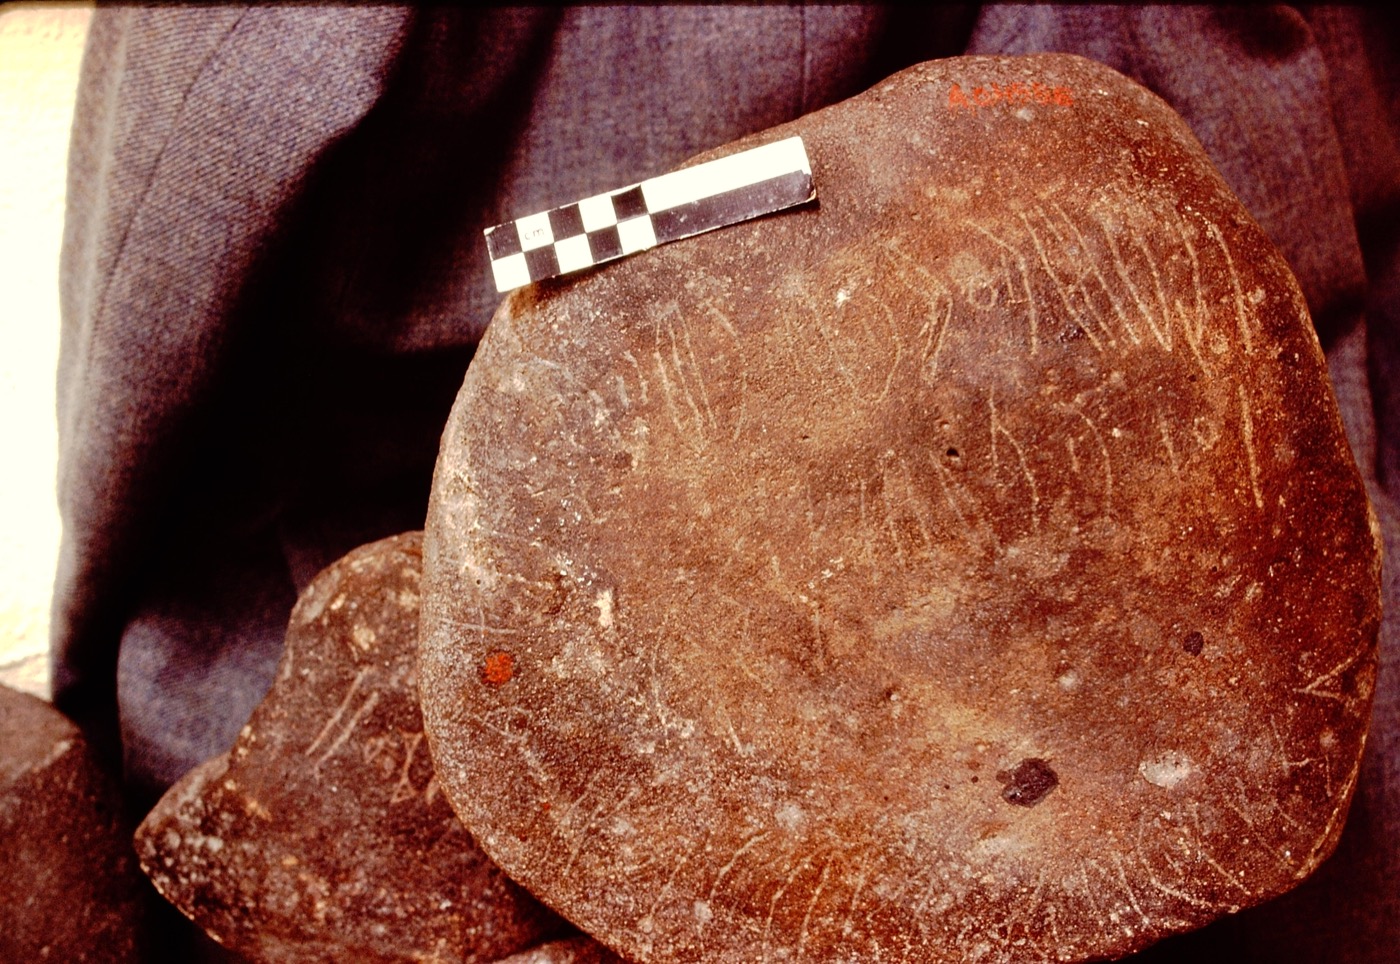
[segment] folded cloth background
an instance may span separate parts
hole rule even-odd
[[[295,593],[323,566],[358,544],[421,525],[438,435],[474,347],[498,300],[480,240],[483,227],[660,173],[698,152],[850,96],[909,63],[962,53],[1074,52],[1109,63],[1161,95],[1189,122],[1223,174],[1294,266],[1327,354],[1344,417],[1394,559],[1400,528],[1392,503],[1400,475],[1400,19],[1373,8],[956,6],[924,10],[871,5],[425,10],[386,6],[102,7],[93,17],[73,133],[62,271],[59,491],[64,530],[52,619],[55,700],[125,769],[128,797],[138,812],[189,767],[227,748],[270,681]],[[1400,668],[1396,664],[1394,567],[1389,565],[1375,718],[1356,801],[1338,855],[1293,895],[1145,952],[1143,960],[1391,961],[1400,941]]]

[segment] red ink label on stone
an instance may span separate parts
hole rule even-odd
[[[1074,98],[1070,89],[1064,86],[1052,86],[1039,83],[1027,83],[1016,82],[1004,85],[994,83],[965,89],[959,84],[953,84],[948,93],[948,110],[955,112],[965,111],[975,113],[980,109],[1006,105],[1026,105],[1037,104],[1066,107],[1074,105]]]
[[[498,687],[510,681],[514,674],[514,659],[512,655],[503,651],[498,651],[490,654],[486,657],[482,670],[482,678],[485,683]]]

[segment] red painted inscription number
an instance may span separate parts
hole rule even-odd
[[[1047,104],[1057,106],[1072,106],[1075,101],[1069,88],[1062,86],[1053,86],[1037,83],[1024,83],[1017,82],[1003,85],[994,83],[965,90],[958,83],[951,86],[948,96],[948,110],[953,111],[966,111],[975,112],[979,109],[1002,105]]]

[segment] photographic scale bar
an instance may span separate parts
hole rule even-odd
[[[628,187],[486,229],[484,233],[497,289],[502,293],[533,282],[587,268],[656,246],[810,201],[815,197],[810,166],[801,137],[792,137],[660,176]]]

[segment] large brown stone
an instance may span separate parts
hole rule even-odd
[[[145,886],[130,845],[130,826],[122,818],[120,793],[115,779],[101,768],[75,725],[49,704],[33,696],[0,685],[0,961],[122,962],[143,960],[146,940]]]
[[[325,571],[306,589],[293,612],[278,678],[228,754],[205,762],[174,786],[142,824],[136,838],[142,866],[164,896],[221,943],[261,961],[492,962],[565,929],[563,923],[493,867],[459,823],[437,785],[423,735],[417,697],[414,651],[419,607],[420,533],[410,533],[357,549]]]
[[[422,662],[425,721],[445,791],[486,850],[509,873],[603,942],[638,960],[1080,960],[1123,953],[1289,889],[1334,848],[1355,782],[1374,680],[1379,568],[1377,540],[1303,300],[1285,264],[1167,105],[1114,71],[1080,58],[948,59],[907,70],[861,96],[726,149],[800,133],[812,159],[820,204],[668,245],[580,277],[521,289],[505,300],[476,355],[445,433],[427,522]]]

